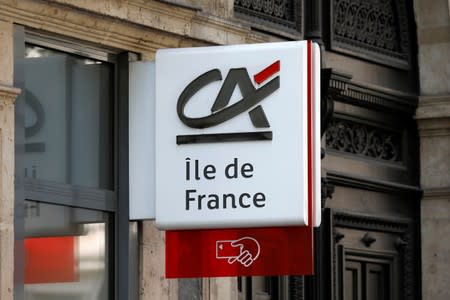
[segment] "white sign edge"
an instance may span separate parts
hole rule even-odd
[[[320,47],[317,43],[313,43],[313,57],[314,83],[314,126],[315,130],[314,134],[315,138],[315,143],[314,147],[315,151],[314,156],[314,161],[315,189],[314,193],[315,197],[314,202],[314,216],[313,227],[319,227],[321,223],[321,136],[320,138],[321,130],[320,114],[321,96],[321,58]]]
[[[129,63],[129,220],[155,219],[155,114],[155,61],[139,61]]]

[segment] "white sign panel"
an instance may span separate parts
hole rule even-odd
[[[155,105],[155,62],[132,62],[129,66],[129,204],[130,219],[134,220],[139,219],[155,219],[155,161],[154,125]]]
[[[156,57],[156,123],[155,158],[156,222],[158,227],[164,229],[213,228],[307,225],[311,219],[317,225],[321,214],[312,212],[319,201],[319,112],[319,47],[307,41],[296,42],[159,50]]]

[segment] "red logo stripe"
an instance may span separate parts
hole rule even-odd
[[[254,79],[257,84],[259,84],[263,82],[269,78],[271,76],[276,73],[280,71],[280,60],[278,60],[273,63],[258,73],[254,75]]]
[[[313,65],[312,46],[312,42],[308,40],[307,45],[307,90],[308,106],[307,104],[308,110],[308,226],[313,227],[314,214],[313,209],[314,186],[313,185],[314,172],[313,167],[314,142],[313,125],[314,120],[313,119],[313,86],[312,69]]]

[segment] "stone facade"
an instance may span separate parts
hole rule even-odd
[[[450,299],[450,292],[448,285],[450,278],[450,241],[443,237],[448,237],[450,233],[450,94],[450,21],[449,2],[444,0],[436,1],[431,6],[429,1],[420,0],[415,2],[415,10],[419,45],[418,54],[420,83],[420,94],[419,107],[416,113],[420,137],[421,179],[421,186],[424,192],[421,207],[422,295],[424,299]]]
[[[0,300],[13,300],[14,246],[14,101],[20,90],[13,87],[13,24],[19,24],[31,29],[44,31],[104,47],[137,53],[142,60],[153,59],[156,49],[167,48],[281,41],[284,34],[267,34],[264,30],[256,31],[233,15],[233,0],[166,0],[162,1],[146,0],[0,0],[0,167],[2,171],[0,175]],[[450,299],[448,286],[450,269],[450,243],[444,238],[450,235],[450,64],[450,2],[446,0],[427,1],[415,0],[414,5],[417,26],[419,75],[420,79],[420,99],[416,117],[419,129],[421,148],[421,184],[424,194],[421,204],[422,256],[422,281],[423,299]],[[144,221],[141,226],[140,249],[140,299],[162,299],[173,300],[179,298],[179,281],[164,279],[164,235],[156,229],[152,221]],[[201,295],[204,300],[238,299],[237,280],[233,278],[201,279]],[[368,81],[368,76],[375,72],[386,72],[390,76],[378,76],[373,84],[388,87],[395,79],[390,71],[364,60],[351,61],[356,81]],[[348,63],[348,58],[326,53],[324,61],[335,68]]]
[[[178,287],[177,280],[168,280],[164,278],[164,263],[165,259],[164,246],[164,233],[158,230],[152,221],[143,221],[142,240],[140,247],[141,254],[140,255],[141,264],[140,277],[140,299],[150,299],[173,300],[178,299]]]
[[[13,27],[11,23],[5,22],[0,20],[0,69],[2,70],[0,76],[0,183],[0,300],[6,300],[13,299],[14,249],[14,100],[21,91],[12,87],[13,79]]]

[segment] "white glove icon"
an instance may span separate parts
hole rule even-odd
[[[248,267],[259,257],[260,251],[260,246],[257,240],[251,237],[243,237],[237,240],[226,240],[216,241],[216,259],[228,259],[228,263],[231,264],[235,263],[237,261],[246,267]]]

